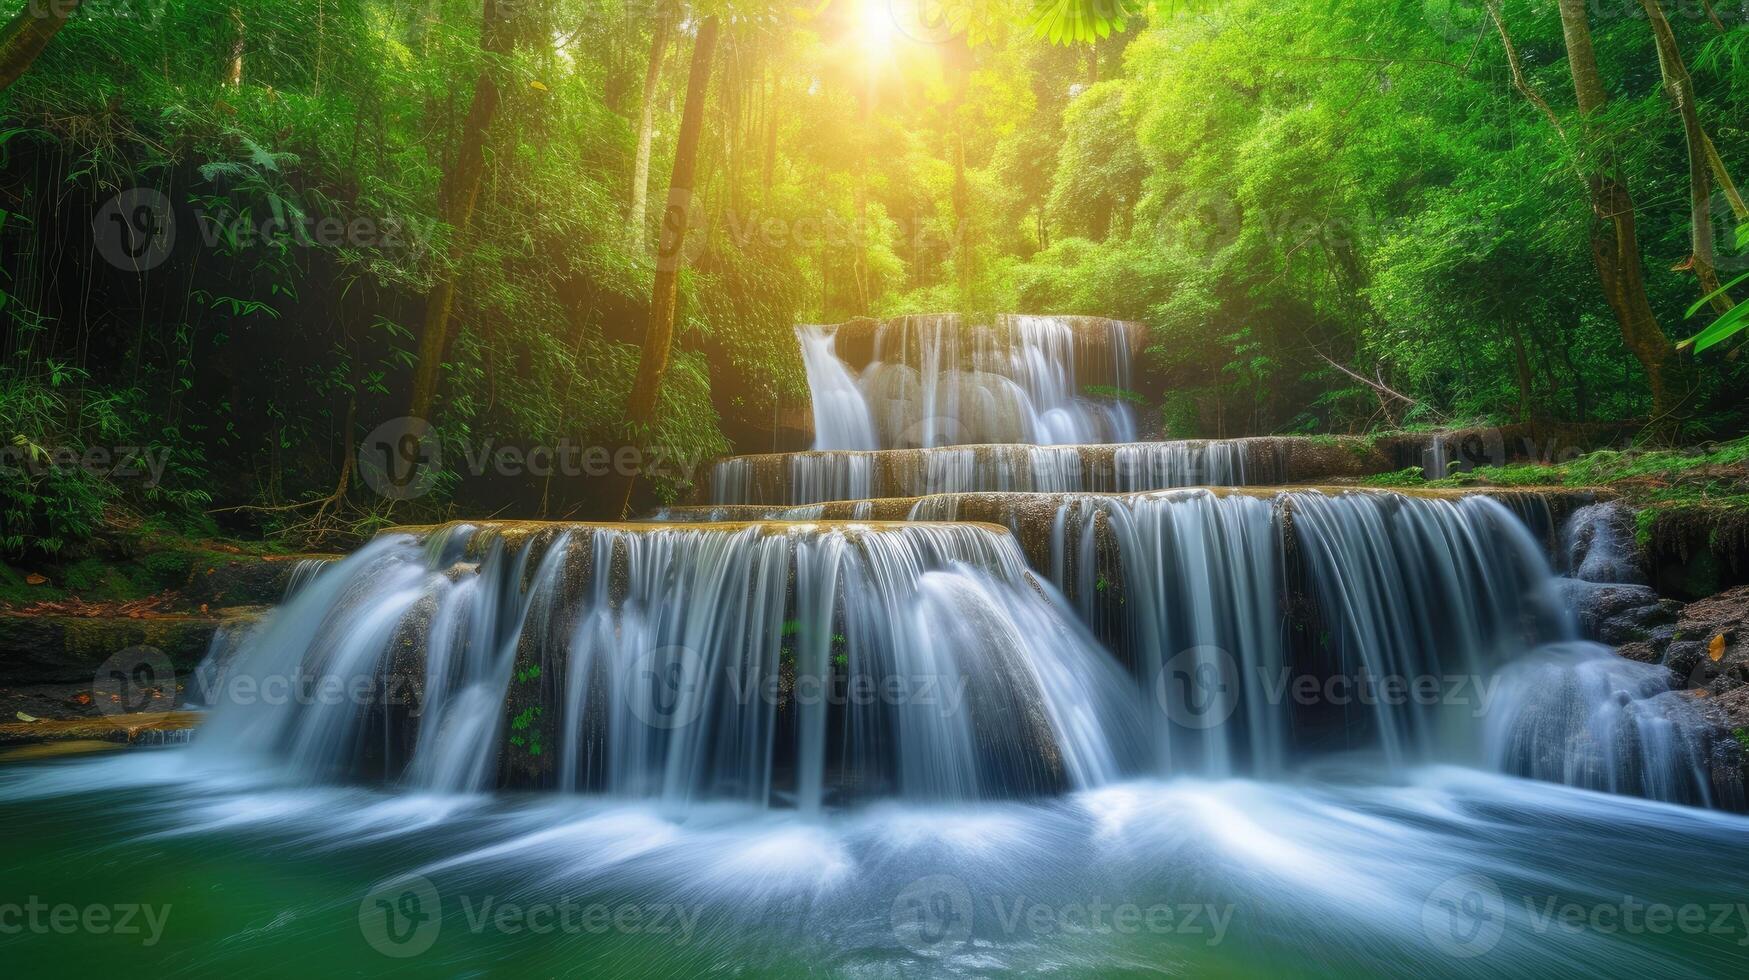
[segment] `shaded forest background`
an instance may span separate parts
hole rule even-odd
[[[0,94],[0,425],[10,470],[0,490],[0,550],[14,556],[74,548],[108,521],[150,519],[316,541],[356,534],[386,522],[495,514],[602,517],[618,500],[610,481],[470,475],[464,462],[493,445],[651,446],[689,466],[730,451],[765,451],[807,406],[793,324],[913,312],[1088,314],[1140,320],[1149,328],[1143,389],[1150,433],[1167,437],[1344,433],[1533,421],[1621,423],[1641,438],[1688,443],[1742,434],[1748,377],[1733,336],[1698,354],[1674,346],[1734,308],[1715,288],[1749,271],[1741,203],[1722,178],[1749,158],[1749,4],[1620,0],[1233,0],[1221,3],[1104,3],[1094,40],[1053,44],[1049,16],[1075,0],[778,3],[648,0],[32,0],[24,30],[61,8],[66,23]],[[360,446],[411,415],[428,420],[443,461],[414,500],[381,494],[359,471]],[[1646,311],[1630,330],[1592,252],[1632,214]],[[664,271],[676,277],[672,347],[646,420],[628,412]],[[1601,100],[1583,104],[1570,61],[1574,10],[1588,22]],[[693,193],[669,206],[689,101],[697,118]],[[644,474],[640,503],[687,493],[687,465]],[[130,447],[163,465],[159,478],[132,473],[111,459]],[[21,36],[15,19],[0,59],[0,81],[10,80]]]

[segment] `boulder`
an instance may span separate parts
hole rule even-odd
[[[1568,606],[1574,610],[1583,636],[1587,639],[1617,647],[1632,643],[1649,643],[1654,650],[1668,643],[1676,635],[1678,617],[1682,608],[1678,603],[1662,598],[1649,586],[1625,584],[1602,584],[1574,579],[1561,580],[1563,596]],[[1643,654],[1636,659],[1649,659]]]
[[[192,671],[206,657],[214,637],[223,628],[242,629],[267,611],[256,606],[185,615],[113,616],[38,615],[0,612],[0,679],[9,685],[48,684],[91,681],[95,671],[116,653],[136,645],[160,649],[179,673]]]
[[[1671,645],[1672,650],[1681,645],[1680,656],[1691,686],[1704,689],[1714,695],[1723,695],[1749,684],[1749,586],[1742,586],[1689,604],[1683,608],[1676,626],[1676,639]],[[1667,650],[1666,662],[1672,658]]]

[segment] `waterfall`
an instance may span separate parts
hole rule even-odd
[[[1498,502],[1477,495],[1456,500],[1425,500],[1400,495],[1357,493],[1331,497],[1318,494],[1290,494],[1293,527],[1336,669],[1348,676],[1379,678],[1438,678],[1442,684],[1479,684],[1508,659],[1541,641],[1567,638],[1574,631],[1544,557],[1521,523]],[[1387,758],[1396,763],[1436,757],[1438,747],[1465,744],[1473,726],[1465,716],[1471,704],[1451,705],[1442,698],[1435,705],[1377,703],[1369,713]]]
[[[1499,703],[1488,719],[1486,750],[1488,762],[1497,770],[1598,790],[1701,805],[1743,805],[1740,785],[1715,785],[1714,773],[1731,773],[1740,765],[1734,741],[1720,739],[1714,723],[1683,693],[1671,690],[1669,671],[1661,667],[1627,660],[1600,644],[1573,642],[1549,645],[1511,663],[1503,671]]]
[[[1155,700],[1157,756],[1163,772],[1221,775],[1279,772],[1288,750],[1286,718],[1280,705],[1270,705],[1266,687],[1284,666],[1279,610],[1281,579],[1281,533],[1272,502],[1244,496],[1219,497],[1204,490],[1131,498],[1081,497],[1064,501],[1052,526],[1052,575],[1075,595],[1083,618],[1111,641]]]
[[[306,558],[297,561],[288,577],[282,598],[290,598],[311,582],[326,568],[332,563],[331,559],[323,558]]]
[[[1287,490],[1271,493],[1178,489],[1134,494],[930,495],[907,504],[907,524],[814,522],[823,510],[872,512],[872,502],[769,509],[725,505],[712,519],[779,518],[800,523],[599,525],[462,525],[392,532],[310,579],[226,661],[226,679],[260,691],[286,677],[323,691],[365,682],[368,700],[301,696],[278,704],[220,698],[200,743],[277,759],[310,779],[371,776],[430,791],[466,792],[503,784],[683,801],[728,799],[812,809],[860,799],[965,800],[1033,796],[1102,785],[1129,773],[1274,777],[1327,753],[1361,751],[1389,771],[1441,761],[1680,802],[1737,802],[1736,746],[1664,672],[1579,644],[1548,560],[1520,517],[1490,497]],[[931,455],[932,479],[952,483],[983,464],[956,449]]]
[[[1634,541],[1635,528],[1632,513],[1619,502],[1607,501],[1582,507],[1574,511],[1562,528],[1560,536],[1562,566],[1566,573],[1581,581],[1597,583],[1643,583],[1645,578]]]
[[[1502,504],[1482,496],[1436,499],[1373,491],[1339,494],[1287,490],[1272,497],[1189,490],[1127,496],[1066,495],[1045,527],[1034,508],[1013,508],[1006,519],[1016,535],[1044,536],[1033,559],[1070,599],[1084,622],[1153,694],[1157,760],[1164,773],[1271,775],[1294,758],[1340,748],[1375,748],[1391,768],[1437,761],[1467,762],[1515,774],[1679,802],[1731,803],[1742,798],[1735,781],[1737,748],[1689,697],[1672,691],[1668,671],[1623,660],[1605,648],[1579,643],[1549,563],[1522,521]],[[963,520],[962,496],[923,497],[911,509],[911,520]]]
[[[855,328],[872,331],[868,361],[857,375],[838,344],[838,335],[853,325],[797,327],[813,403],[817,451],[932,447],[982,443],[1055,444],[1122,442],[1136,438],[1134,411],[1125,400],[1131,372],[1130,326],[1119,321],[1064,317],[1002,316],[994,326],[967,327],[958,316],[906,316],[877,324],[857,323]],[[1090,394],[1092,385],[1111,389],[1111,393]]]
[[[803,325],[796,328],[811,396],[816,436],[816,449],[870,450],[879,448],[867,403],[854,378],[836,354],[834,329],[830,327]]]
[[[712,478],[713,504],[805,505],[825,502],[971,492],[1120,493],[1198,486],[1230,486],[1281,482],[1282,474],[1277,440],[1260,438],[1232,440],[1197,440],[1085,446],[979,445],[867,452],[837,451],[735,457],[717,463]]]
[[[958,800],[1033,795],[1094,786],[1140,768],[1141,699],[1054,589],[1031,574],[1009,534],[984,525],[752,525],[712,528],[490,524],[390,533],[315,579],[243,647],[227,671],[201,746],[277,759],[309,779],[372,774],[427,791],[464,792],[509,782],[671,799],[787,800],[815,810],[829,800],[882,796],[919,800]],[[264,700],[238,695],[287,685],[345,694]]]

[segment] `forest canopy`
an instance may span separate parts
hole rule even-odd
[[[4,550],[53,552],[88,534],[116,507],[316,535],[339,513],[351,528],[486,507],[554,517],[600,507],[599,491],[551,481],[479,484],[450,464],[417,501],[362,492],[356,447],[383,424],[416,417],[456,462],[494,442],[648,446],[689,464],[652,473],[641,492],[675,499],[708,457],[765,449],[807,399],[793,325],[921,312],[1086,314],[1145,323],[1148,433],[1164,437],[1348,433],[1542,420],[1619,425],[1633,438],[1698,440],[1743,432],[1738,294],[1749,293],[1749,212],[1731,180],[1749,158],[1749,6],[1702,0],[1238,0],[1178,3],[1113,0],[835,0],[778,4],[707,0],[31,0],[0,39],[5,125],[0,130],[1,431],[22,478],[0,489]],[[124,446],[163,462],[159,478],[128,480],[33,460]],[[651,327],[671,307],[672,337]]]

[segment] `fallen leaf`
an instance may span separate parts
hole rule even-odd
[[[39,720],[38,718],[22,712],[16,712],[16,717],[19,721],[28,722],[35,722]]]
[[[1708,654],[1711,660],[1716,662],[1722,659],[1726,648],[1726,641],[1723,634],[1718,634],[1710,642],[1708,648]]]

